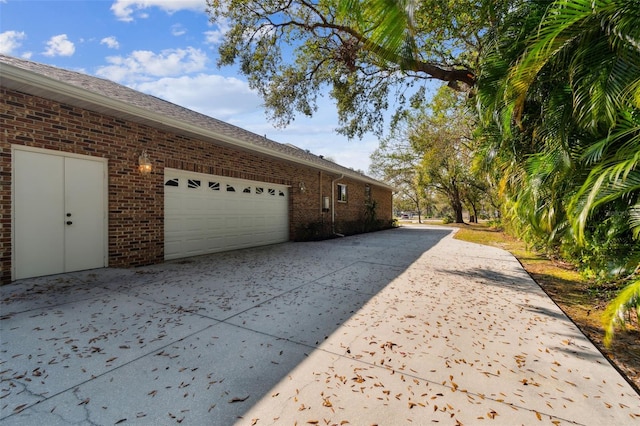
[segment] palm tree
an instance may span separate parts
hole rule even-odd
[[[566,227],[566,213],[561,203],[567,191],[565,183],[573,172],[574,163],[572,159],[566,132],[562,133],[548,130],[560,127],[567,128],[571,120],[570,108],[566,106],[571,100],[566,87],[566,74],[560,69],[548,72],[541,78],[533,81],[520,108],[521,122],[516,127],[512,89],[509,81],[510,73],[519,63],[531,40],[531,34],[535,34],[544,15],[548,2],[520,2],[501,17],[500,22],[487,37],[488,50],[483,58],[477,96],[482,125],[480,149],[476,158],[476,167],[497,179],[496,185],[502,194],[504,205],[503,217],[510,228],[531,243],[553,246]]]
[[[505,25],[510,31],[497,31],[492,52],[485,56],[479,88],[479,103],[484,109],[485,128],[491,136],[498,130],[498,137],[493,139],[493,150],[485,148],[486,152],[499,152],[503,160],[525,165],[517,169],[516,192],[514,215],[521,218],[528,211],[527,223],[534,228],[545,223],[552,237],[571,245],[595,251],[605,242],[607,262],[619,260],[617,274],[629,273],[630,288],[637,287],[640,280],[636,267],[640,261],[640,28],[640,3],[636,0],[561,0],[553,2],[547,9],[548,2],[522,2],[529,15],[521,14],[522,9],[514,8],[508,17],[527,25],[534,13],[544,11],[538,26],[528,34],[519,33],[516,43],[507,46],[506,35],[517,30],[517,26]],[[612,333],[614,320],[625,317],[619,312],[637,304],[637,293],[624,290],[612,304],[607,317],[608,336]]]

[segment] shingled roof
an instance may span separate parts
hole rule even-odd
[[[392,189],[390,186],[351,169],[347,168],[289,144],[282,144],[233,125],[172,103],[151,95],[145,94],[109,80],[22,59],[0,54],[0,86],[51,99],[97,112],[106,114],[187,135],[282,159],[332,173],[343,174],[347,177]]]

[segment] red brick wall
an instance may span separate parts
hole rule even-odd
[[[391,191],[384,188],[375,186],[371,186],[371,198],[377,202],[376,214],[377,218],[383,220],[387,221],[391,221],[393,217],[392,195]]]
[[[109,265],[116,267],[134,266],[161,262],[164,257],[164,188],[163,183],[164,167],[290,185],[290,227],[292,239],[300,224],[322,221],[321,196],[331,196],[331,181],[340,176],[274,158],[259,155],[176,134],[21,93],[0,88],[0,123],[2,143],[0,147],[0,249],[1,283],[10,281],[11,259],[11,144],[15,144],[66,152],[108,158],[108,175]],[[336,220],[356,220],[362,216],[365,183],[343,178],[339,183],[348,183],[348,203],[336,203]],[[381,187],[372,187],[372,194],[378,203],[378,217],[391,220],[391,192]],[[155,168],[150,175],[141,175],[137,170],[138,155],[146,148]],[[304,182],[306,190],[302,192],[299,187],[300,182]],[[324,214],[325,220],[332,218],[329,212]]]

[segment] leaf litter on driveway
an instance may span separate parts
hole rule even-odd
[[[0,404],[2,425],[89,423],[103,424],[384,424],[413,423],[476,424],[483,421],[498,424],[635,424],[640,416],[640,400],[620,376],[522,270],[517,261],[506,252],[454,240],[441,230],[397,230],[309,244],[285,244],[197,258],[185,262],[144,267],[135,273],[98,271],[89,283],[72,275],[60,294],[43,277],[35,294],[14,284],[3,290],[0,350]],[[73,285],[82,288],[74,297]]]

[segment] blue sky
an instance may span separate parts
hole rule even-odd
[[[225,121],[282,143],[290,143],[319,155],[331,158],[342,165],[367,172],[369,164],[369,155],[378,145],[377,137],[370,135],[361,140],[350,141],[334,132],[337,125],[337,113],[330,99],[320,100],[320,109],[311,120],[300,116],[285,129],[276,129],[266,118],[260,98],[250,90],[244,78],[231,67],[220,68],[216,66],[218,42],[225,29],[213,26],[208,22],[204,0],[0,0],[0,53],[23,58],[108,79]]]

